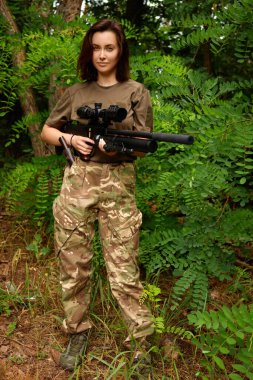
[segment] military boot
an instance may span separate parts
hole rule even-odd
[[[140,352],[140,351],[135,354],[133,361],[134,374],[132,377],[133,380],[153,380],[154,378],[152,363],[150,354],[146,352]]]
[[[62,368],[72,371],[78,366],[80,365],[82,361],[82,357],[84,354],[86,350],[88,342],[88,335],[87,331],[82,333],[76,334],[71,335],[68,345],[66,349],[60,356],[59,364],[60,364]]]

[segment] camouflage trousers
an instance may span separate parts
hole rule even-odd
[[[106,267],[111,290],[119,305],[128,328],[128,336],[125,342],[126,346],[133,338],[142,341],[147,336],[153,333],[152,316],[147,307],[139,302],[143,289],[140,281],[137,260],[139,237],[139,229],[142,219],[141,212],[137,209],[135,199],[135,169],[133,163],[119,163],[104,164],[92,162],[84,162],[77,159],[70,169],[66,167],[61,193],[55,200],[53,208],[55,223],[55,242],[60,261],[60,278],[65,319],[63,323],[66,333],[77,333],[89,329],[92,325],[89,319],[89,309],[91,290],[91,282],[92,242],[94,235],[94,223],[98,219],[99,230]]]

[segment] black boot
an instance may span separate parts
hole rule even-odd
[[[60,359],[59,364],[60,364],[62,368],[72,371],[78,366],[80,365],[82,361],[82,357],[84,354],[86,350],[88,341],[88,335],[87,331],[82,333],[76,334],[71,335],[68,346],[67,347],[65,351],[60,355]]]
[[[152,362],[151,363],[151,358],[150,354],[144,351],[145,352],[138,351],[135,355],[133,359],[134,375],[131,379],[146,380],[152,380],[154,379]]]

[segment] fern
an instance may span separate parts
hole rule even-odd
[[[234,293],[239,292],[242,294],[242,298],[246,301],[248,301],[252,302],[252,297],[253,291],[252,293],[253,287],[253,280],[250,272],[247,270],[240,267],[236,267],[235,270],[235,275],[231,284],[228,289],[228,292]]]
[[[58,156],[47,156],[49,157],[34,158],[31,163],[26,162],[18,164],[15,168],[11,170],[8,174],[1,191],[0,196],[6,200],[5,205],[7,211],[11,212],[15,212],[16,216],[29,215],[32,220],[43,222],[52,223],[52,203],[57,194],[59,193],[62,180],[63,158]],[[53,164],[57,166],[53,169],[51,169]]]
[[[232,25],[225,25],[221,26],[217,25],[213,27],[210,26],[206,29],[202,28],[195,30],[190,33],[185,37],[181,38],[179,42],[175,43],[172,44],[173,49],[178,50],[190,45],[191,46],[198,46],[210,40],[217,46],[217,44],[222,45],[226,42],[222,39],[220,39],[220,35],[226,38],[233,32],[234,28]]]
[[[175,284],[173,288],[172,299],[172,303],[171,310],[176,310],[182,302],[183,298],[190,296],[189,301],[189,306],[193,309],[203,309],[207,301],[208,293],[208,278],[207,274],[203,272],[204,268],[201,268],[201,265],[197,266],[196,264],[193,268],[189,267]]]
[[[47,173],[42,173],[38,178],[36,195],[35,200],[35,206],[36,210],[34,214],[34,220],[38,220],[44,215],[48,212],[49,197],[48,184],[48,177]]]
[[[26,116],[25,116],[18,120],[11,126],[11,130],[9,133],[8,141],[6,142],[5,147],[7,147],[16,142],[20,139],[22,135],[26,134],[28,130],[28,127],[34,124],[42,124],[48,114],[47,112],[39,112],[41,113],[34,114],[30,114]]]
[[[192,340],[193,336],[194,336],[192,332],[180,326],[168,326],[167,325],[166,330],[167,333],[175,335],[177,337],[179,337],[184,340],[184,339],[188,340]]]
[[[6,201],[5,206],[7,211],[13,212],[17,212],[21,204],[22,206],[22,198],[23,194],[33,179],[36,172],[36,170],[30,162],[25,165],[19,165],[13,170],[7,174],[7,177],[1,191],[1,197],[6,197]]]
[[[201,363],[209,370],[211,376],[214,376],[221,371],[226,372],[223,358],[227,356],[232,359],[231,367],[228,371],[228,377],[232,380],[252,379],[253,375],[253,364],[252,360],[253,354],[252,340],[253,326],[253,305],[246,306],[242,304],[238,306],[234,305],[231,309],[224,305],[219,311],[209,311],[191,313],[188,317],[189,322],[195,327],[197,332],[202,330],[201,335],[192,339],[192,341],[202,352],[207,359]]]
[[[56,164],[56,166],[49,169],[49,193],[51,198],[51,202],[55,199],[58,194],[59,196],[59,192],[61,188],[62,182],[63,173],[63,169],[61,165],[57,166]]]
[[[171,26],[166,28],[170,38],[170,45],[173,49],[173,53],[183,55],[187,50],[186,59],[189,65],[203,65],[202,58],[202,53],[208,52],[210,58],[208,68],[215,72],[222,73],[225,78],[227,75],[227,66],[230,66],[229,76],[237,79],[241,77],[247,78],[252,76],[252,65],[251,65],[253,49],[252,15],[253,8],[251,0],[244,0],[240,1],[227,1],[220,3],[205,2],[197,5],[195,2],[187,3],[177,3],[173,2],[173,10],[176,5],[176,11],[167,10],[169,20],[173,20]]]
[[[159,232],[155,231],[153,234],[144,235],[143,233],[141,242],[139,255],[140,257],[140,262],[144,264],[146,268],[148,274],[154,273],[155,271],[177,265],[177,260],[174,253],[176,248],[176,241],[179,237],[179,233],[174,230],[164,230]]]

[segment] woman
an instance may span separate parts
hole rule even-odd
[[[101,103],[104,110],[112,104],[127,109],[127,116],[121,123],[113,122],[111,128],[150,131],[152,127],[152,111],[149,93],[142,84],[129,79],[129,54],[126,40],[121,27],[118,23],[108,20],[101,20],[93,25],[85,35],[78,61],[78,69],[83,83],[78,83],[66,89],[62,97],[58,102],[44,125],[41,135],[42,142],[60,146],[59,139],[62,135],[69,146],[73,147],[78,154],[73,165],[66,168],[61,192],[54,202],[55,234],[56,247],[60,261],[60,271],[65,317],[63,324],[65,330],[70,336],[69,346],[60,356],[61,367],[71,370],[81,362],[81,356],[87,343],[88,332],[92,326],[88,314],[91,288],[90,283],[92,252],[92,240],[94,236],[94,222],[98,219],[100,235],[107,272],[112,292],[118,302],[127,326],[129,334],[124,343],[129,349],[134,341],[136,347],[145,347],[147,336],[153,333],[152,317],[146,306],[140,304],[139,299],[143,290],[139,277],[139,271],[137,263],[137,255],[141,214],[135,204],[135,170],[134,165],[135,155],[113,152],[107,153],[104,149],[105,143],[102,139],[95,148],[92,138],[61,132],[61,128],[67,121],[80,119],[77,113],[79,107],[94,107],[95,103]],[[87,125],[90,121],[83,119],[81,123]]]

